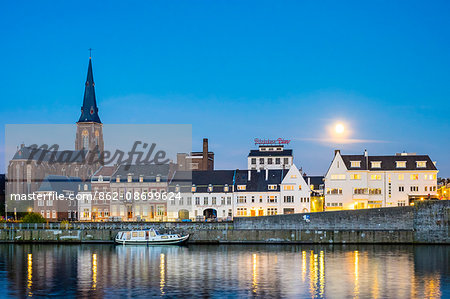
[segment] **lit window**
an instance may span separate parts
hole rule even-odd
[[[283,190],[289,191],[293,191],[294,189],[294,185],[284,185],[283,188]]]
[[[344,180],[346,179],[346,175],[344,174],[332,174],[331,176],[331,180]]]
[[[246,185],[238,185],[237,188],[239,190],[246,190]]]
[[[381,168],[381,162],[379,161],[374,161],[372,162],[371,163],[371,167],[374,168]]]
[[[208,192],[212,192],[213,190],[213,186],[210,184],[208,187]]]
[[[417,161],[416,164],[417,164],[417,168],[426,168],[426,161]]]
[[[362,161],[351,161],[351,167],[354,168],[360,168],[361,162]]]
[[[117,176],[116,178],[116,182],[120,182],[120,176]]]
[[[360,180],[361,178],[361,174],[351,174],[350,177],[351,180]]]
[[[379,174],[374,174],[370,176],[370,179],[373,180],[381,180],[381,175]]]
[[[237,195],[237,203],[246,203],[246,196],[239,195],[238,197]]]
[[[191,192],[196,192],[196,186],[194,185],[192,185],[191,190]]]
[[[277,208],[267,208],[267,215],[277,215]]]
[[[130,182],[132,182],[132,176],[130,175],[128,175],[127,181]]]
[[[139,178],[139,182],[143,182],[143,176],[140,176]]]
[[[396,167],[399,168],[406,168],[406,161],[396,161]]]
[[[404,179],[404,174],[399,174],[398,176],[398,180],[403,181]]]
[[[237,216],[247,216],[247,208],[237,208]]]
[[[297,178],[297,176],[295,175],[291,175],[291,178]]]
[[[268,185],[268,190],[276,190],[277,189],[277,185]]]
[[[411,174],[410,177],[411,180],[418,180],[419,179],[419,175],[417,174]]]
[[[224,187],[224,192],[228,192],[229,191],[229,187],[230,186],[226,185]]]

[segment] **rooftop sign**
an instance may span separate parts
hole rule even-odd
[[[262,139],[256,138],[254,139],[255,145],[280,145],[289,144],[291,140],[287,140],[282,138],[274,139]]]

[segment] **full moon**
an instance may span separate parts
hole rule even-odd
[[[345,129],[343,124],[337,124],[335,127],[335,131],[337,134],[341,134],[345,132],[344,131]]]

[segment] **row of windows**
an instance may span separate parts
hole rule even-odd
[[[346,179],[346,175],[344,174],[332,174],[331,176],[331,180],[344,180]],[[371,174],[369,178],[371,179],[369,180],[381,180],[383,175],[379,174]],[[436,174],[425,174],[424,176],[424,180],[436,180]],[[354,173],[356,174],[350,174],[350,179],[353,180],[360,180],[361,178],[361,174],[360,174]],[[410,176],[410,180],[419,180],[419,174],[411,174]],[[399,174],[398,176],[398,180],[403,181],[405,177],[405,175],[403,174]]]
[[[203,201],[202,202],[200,197],[195,197],[195,205],[202,205],[200,204],[207,205],[215,205],[219,204],[221,205],[225,205],[225,201],[227,205],[231,205],[232,200],[231,197],[227,197],[225,200],[225,197],[221,197],[220,201],[218,201],[216,197],[211,197],[211,202],[208,197],[203,197]],[[188,203],[186,204],[190,205],[190,197],[188,197]],[[182,205],[182,197],[180,200],[180,205]]]
[[[353,194],[364,194],[377,195],[381,194],[381,188],[354,188]]]
[[[433,192],[437,190],[437,187],[435,186],[425,186],[424,189],[425,192]],[[413,192],[419,192],[419,186],[410,186],[410,191]],[[399,186],[399,192],[404,192],[405,190],[404,186]]]
[[[371,168],[381,168],[382,161],[371,161]],[[396,161],[396,168],[406,168],[407,161]],[[427,164],[427,162],[425,161],[416,161],[416,167],[419,168],[426,168]],[[351,161],[351,167],[354,168],[360,168],[361,166],[361,161]]]
[[[326,206],[331,207],[339,207],[337,206],[341,207],[344,205],[341,203],[331,203],[327,202],[326,205]]]
[[[267,158],[267,164],[281,164],[281,158]],[[259,158],[259,164],[265,164],[265,158]],[[289,158],[283,158],[283,164],[289,164]],[[251,164],[254,165],[256,164],[257,160],[256,158],[251,158]]]
[[[248,209],[244,207],[245,208],[237,208],[237,216],[249,216],[248,211]],[[277,215],[279,209],[271,207],[266,209],[266,215]],[[261,209],[258,212],[258,216],[262,216],[264,214],[263,211],[265,210]],[[254,214],[251,213],[250,216],[256,216],[256,211],[253,211]]]

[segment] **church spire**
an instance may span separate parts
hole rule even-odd
[[[98,108],[96,103],[95,90],[95,84],[93,79],[92,64],[91,57],[89,57],[89,61],[87,77],[85,85],[85,90],[84,94],[83,105],[81,108],[81,114],[80,118],[78,122],[90,122],[101,123],[100,119],[98,115]]]

